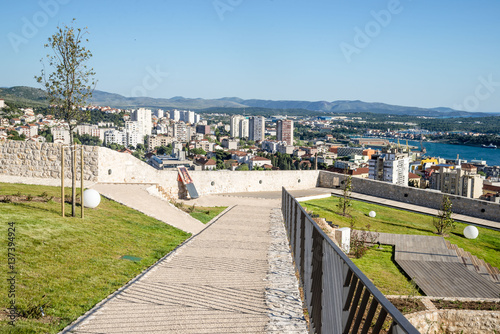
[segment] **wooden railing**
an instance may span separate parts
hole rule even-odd
[[[403,315],[385,297],[348,257],[321,229],[311,218],[292,195],[282,188],[282,211],[293,256],[300,278],[304,293],[304,301],[307,307],[310,318],[310,333],[375,333],[385,332],[398,334],[402,333],[415,334],[419,333]]]

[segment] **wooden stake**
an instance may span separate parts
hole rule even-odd
[[[82,144],[81,146],[81,189],[80,193],[81,197],[81,217],[83,220],[84,216],[84,198],[83,194],[84,190],[84,148]]]
[[[64,145],[62,145],[61,148],[61,207],[62,217],[65,217],[64,196],[65,198],[64,181]]]

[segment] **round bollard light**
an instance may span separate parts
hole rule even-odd
[[[101,200],[100,193],[93,189],[88,189],[83,192],[84,203],[84,207],[90,208],[94,208],[98,206]]]
[[[477,238],[478,234],[479,233],[477,228],[474,226],[470,225],[466,227],[465,228],[463,233],[464,235],[467,239],[473,239]]]
[[[376,216],[376,212],[375,211],[371,211],[370,210],[369,215],[371,218],[375,218]]]

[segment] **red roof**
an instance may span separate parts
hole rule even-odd
[[[416,174],[410,172],[408,175],[409,179],[420,179],[420,176]]]
[[[256,161],[270,161],[272,160],[263,157],[257,156],[255,157],[254,157],[251,159],[249,160]]]

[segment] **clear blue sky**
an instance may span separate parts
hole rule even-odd
[[[171,97],[176,96],[210,98],[233,97],[282,100],[357,100],[423,107],[460,107],[473,111],[500,112],[500,1],[430,0],[370,1],[350,0],[164,0],[160,1],[24,0],[5,2],[2,7],[0,50],[0,87],[20,85],[38,86],[32,77],[40,73],[40,59],[46,54],[43,45],[59,26],[77,18],[77,26],[88,26],[90,42],[88,46],[94,54],[91,63],[97,73],[98,84],[97,89],[129,96]]]

